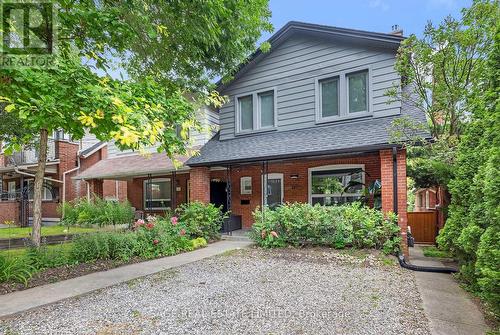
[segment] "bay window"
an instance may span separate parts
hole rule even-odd
[[[317,204],[329,206],[353,202],[358,201],[362,196],[364,181],[364,165],[333,165],[329,166],[318,167],[309,169],[309,200],[312,205]]]

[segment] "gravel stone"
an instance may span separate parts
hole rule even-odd
[[[266,250],[253,248],[231,252],[81,296],[36,309],[0,323],[0,332],[7,334],[385,334],[429,334],[428,322],[423,312],[421,299],[417,290],[413,273],[390,263],[394,261],[369,252],[338,251],[324,248]]]

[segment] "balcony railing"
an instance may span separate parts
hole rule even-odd
[[[38,162],[39,154],[39,149],[28,149],[13,153],[11,156],[7,157],[7,166],[19,165],[30,164],[35,164]],[[57,159],[55,147],[55,141],[50,139],[49,138],[47,157],[47,161],[53,161]]]

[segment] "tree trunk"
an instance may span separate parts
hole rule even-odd
[[[43,184],[45,172],[47,156],[48,140],[48,131],[45,129],[41,129],[40,134],[39,151],[38,164],[35,176],[34,188],[33,207],[33,217],[32,240],[36,247],[40,246],[41,240],[42,211],[42,198]]]

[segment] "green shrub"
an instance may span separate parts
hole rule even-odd
[[[72,263],[72,262],[69,256],[68,248],[62,244],[52,248],[48,248],[45,244],[37,248],[32,246],[28,247],[26,252],[24,256],[30,265],[36,270],[40,270],[57,267],[65,265]]]
[[[135,223],[134,228],[137,239],[135,250],[136,255],[143,258],[153,258],[163,256],[173,255],[183,251],[187,251],[193,249],[189,236],[189,232],[187,226],[183,223],[178,221],[176,217],[170,219],[149,217],[147,221],[139,220]]]
[[[0,282],[6,282],[10,281],[23,283],[26,286],[28,281],[36,270],[29,264],[25,258],[19,257],[10,257],[0,254]]]
[[[178,219],[180,223],[184,224],[191,237],[202,237],[208,240],[220,239],[220,232],[222,225],[222,223],[225,217],[222,212],[222,207],[217,207],[212,204],[206,204],[199,202],[192,202],[188,204],[182,204],[177,210]]]
[[[258,209],[253,212],[255,223],[249,236],[261,246],[266,247],[280,247],[288,245],[298,246],[307,244],[328,246],[338,248],[343,248],[347,246],[352,246],[358,248],[371,248],[382,249],[386,254],[399,252],[401,239],[399,235],[400,228],[397,224],[397,218],[394,214],[390,214],[385,217],[380,211],[356,204],[330,207],[300,203],[284,204],[273,210],[267,208],[262,211]]]
[[[191,240],[191,243],[193,250],[201,248],[207,246],[208,243],[207,242],[204,238],[200,237]]]
[[[70,253],[71,259],[76,262],[81,263],[91,262],[100,259],[104,260],[107,259],[126,261],[135,255],[137,240],[136,234],[131,232],[101,232],[76,236],[73,242],[73,246]]]
[[[94,225],[101,226],[125,224],[130,224],[133,219],[133,211],[129,202],[120,202],[103,200],[96,196],[92,201],[88,201],[85,199],[78,199],[72,202],[65,203],[60,207],[59,211],[64,213],[64,217],[62,220],[62,224],[67,225]]]

